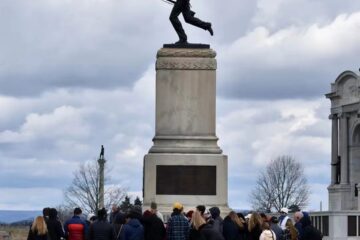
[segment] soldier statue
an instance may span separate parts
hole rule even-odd
[[[101,146],[101,150],[100,154],[99,159],[104,159],[104,148],[102,144]]]
[[[195,17],[194,18],[195,12],[191,11],[190,6],[190,0],[165,0],[172,3],[174,4],[174,5],[170,15],[170,20],[179,37],[179,41],[174,44],[179,45],[186,45],[188,44],[187,40],[187,36],[183,28],[181,23],[178,18],[178,17],[182,12],[185,22],[208,31],[213,36],[214,33],[210,22],[205,22]]]

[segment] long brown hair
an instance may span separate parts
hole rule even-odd
[[[236,213],[237,212],[231,211],[228,215],[232,221],[240,227],[240,229],[244,229],[244,221],[240,218],[239,217]]]
[[[298,237],[298,233],[291,220],[292,219],[288,219],[286,223],[286,226],[289,231],[290,231],[291,239],[291,240],[295,240],[299,239],[296,237]]]
[[[249,232],[252,232],[257,225],[261,230],[262,225],[262,221],[263,222],[261,217],[259,213],[255,212],[253,213],[252,213],[248,223],[248,228]]]
[[[31,228],[32,232],[37,234],[38,235],[44,235],[48,232],[46,224],[44,218],[42,216],[38,216],[34,221]]]

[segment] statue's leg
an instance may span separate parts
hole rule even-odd
[[[197,27],[201,28],[205,30],[209,30],[210,26],[211,28],[211,23],[205,22],[195,17],[194,18],[194,14],[192,14],[192,12],[190,8],[189,0],[185,0],[185,4],[182,12],[184,17],[185,22],[186,22]]]
[[[182,42],[186,42],[187,40],[187,36],[183,28],[181,23],[178,18],[179,14],[183,11],[184,4],[183,0],[178,0],[174,5],[169,18],[173,26],[179,37],[181,43]]]

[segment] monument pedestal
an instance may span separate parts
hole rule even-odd
[[[355,210],[353,209],[352,209],[351,194],[351,188],[350,184],[333,184],[335,185],[331,185],[328,187],[329,199],[329,208],[333,211],[349,210]]]
[[[172,213],[172,203],[177,202],[183,203],[185,210],[192,209],[197,205],[218,206],[225,214],[229,211],[228,207],[227,184],[227,158],[217,144],[218,139],[216,135],[216,52],[210,49],[163,48],[158,51],[156,66],[156,127],[155,136],[153,140],[154,144],[144,158],[144,204],[145,210],[152,201],[156,202],[160,211],[166,214]]]

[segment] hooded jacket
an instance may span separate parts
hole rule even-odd
[[[302,225],[303,230],[302,235],[300,239],[303,240],[321,240],[322,238],[323,237],[321,232],[314,227],[311,223],[310,217],[309,216],[304,214],[304,216],[300,221]]]
[[[119,237],[118,240],[144,240],[144,229],[139,220],[137,219],[130,219],[129,222],[124,225]]]
[[[97,220],[97,221],[91,224],[89,231],[89,236],[88,240],[113,240],[115,237],[115,233],[112,225],[105,220]]]

